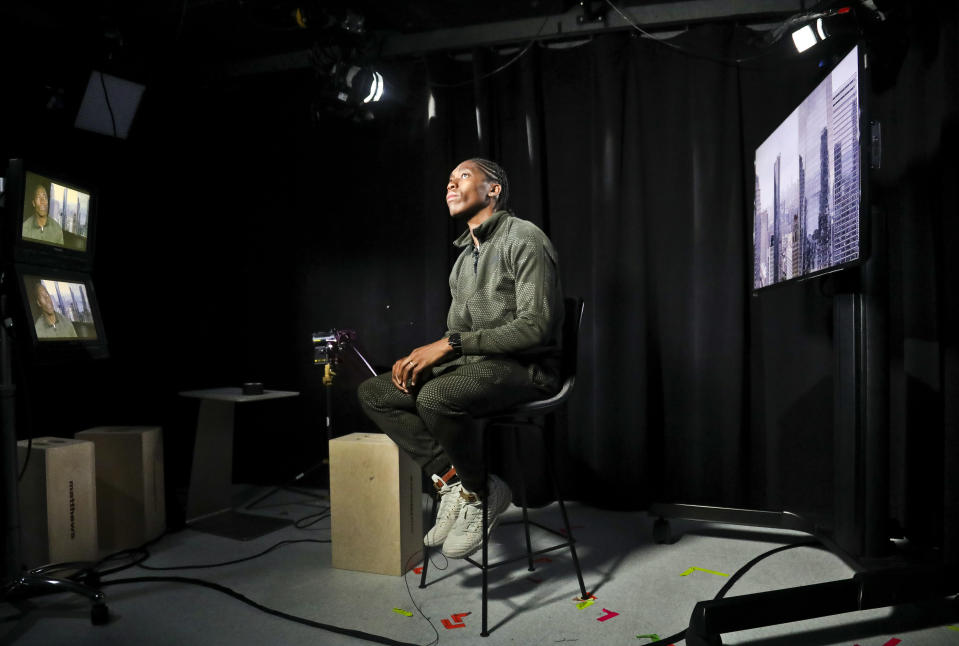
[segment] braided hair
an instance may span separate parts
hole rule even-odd
[[[501,190],[497,198],[496,210],[509,210],[509,184],[506,172],[500,165],[495,162],[481,158],[472,158],[467,161],[472,162],[484,172],[490,181],[497,183],[501,186]]]

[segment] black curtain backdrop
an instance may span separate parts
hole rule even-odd
[[[473,61],[458,63],[440,55],[428,61],[437,116],[430,128],[444,134],[430,139],[429,158],[443,160],[437,173],[474,154],[487,154],[499,160],[510,171],[515,213],[544,227],[559,251],[565,291],[586,299],[577,388],[568,416],[566,479],[570,493],[600,504],[640,506],[658,498],[689,497],[704,501],[744,501],[746,301],[747,227],[741,180],[743,162],[736,66],[699,59],[624,33],[562,49],[536,47],[503,72],[483,78],[510,56],[490,60],[474,51]],[[670,42],[732,59],[735,33],[709,27]]]
[[[560,430],[563,483],[567,496],[605,507],[640,509],[655,500],[790,509],[829,519],[834,502],[832,439],[832,304],[815,280],[751,295],[753,150],[802,99],[849,42],[797,56],[787,40],[767,50],[752,49],[747,31],[730,26],[699,26],[662,44],[621,32],[597,37],[576,47],[537,46],[495,75],[511,56],[477,48],[466,61],[443,55],[390,64],[403,97],[363,124],[311,111],[313,73],[298,71],[227,82],[198,82],[182,67],[153,73],[128,143],[76,132],[68,118],[45,111],[33,92],[49,62],[37,61],[17,76],[25,91],[2,107],[3,155],[41,158],[92,175],[102,190],[100,237],[94,275],[111,349],[111,359],[41,371],[18,355],[18,433],[63,436],[100,424],[163,424],[171,488],[185,484],[197,404],[176,395],[181,390],[264,381],[268,387],[299,390],[302,397],[244,411],[238,418],[235,473],[238,481],[277,483],[326,457],[323,417],[331,413],[336,434],[373,429],[357,408],[354,391],[363,371],[349,361],[339,370],[329,411],[319,370],[312,365],[311,332],[339,328],[356,329],[364,352],[381,370],[414,347],[439,338],[445,327],[453,239],[460,232],[443,205],[444,179],[459,160],[481,154],[498,160],[510,171],[516,214],[542,225],[559,249],[565,290],[586,300],[578,388]],[[889,231],[888,323],[890,448],[890,514],[909,534],[955,558],[959,537],[959,392],[957,222],[957,22],[953,9],[934,21],[908,14],[893,25],[905,35],[878,48],[870,108],[884,126],[883,167],[874,173],[870,199]]]

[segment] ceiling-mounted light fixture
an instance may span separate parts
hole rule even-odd
[[[380,73],[369,67],[363,67],[352,65],[336,64],[333,69],[333,75],[337,83],[337,98],[343,102],[356,104],[360,103],[367,104],[371,102],[378,102],[382,98],[384,90],[384,78]]]
[[[829,32],[824,24],[824,20],[836,16],[850,13],[852,9],[848,6],[812,14],[805,15],[800,17],[801,20],[811,20],[815,17],[815,29],[813,29],[813,25],[808,23],[796,29],[792,33],[792,38],[795,46],[798,52],[803,52],[817,44],[825,40],[829,36]]]

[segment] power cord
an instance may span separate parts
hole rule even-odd
[[[294,527],[298,529],[306,529],[311,527],[317,523],[330,517],[330,511],[328,506],[325,510],[302,517],[294,522]]]
[[[330,543],[331,539],[293,539],[281,541],[258,553],[248,556],[232,560],[217,563],[167,566],[153,566],[147,565],[140,561],[133,564],[138,566],[143,569],[154,571],[162,571],[192,569],[207,569],[236,564],[252,560],[265,555],[285,545],[304,543]]]
[[[435,639],[425,646],[435,646],[440,641],[440,636],[435,626],[429,617],[427,617],[421,608],[414,599],[409,584],[408,575],[412,564],[419,555],[419,551],[407,558],[406,565],[406,571],[403,578],[411,604],[417,611],[422,618],[429,624],[435,635]],[[442,570],[447,568],[438,568]]]
[[[408,642],[402,642],[378,635],[318,622],[271,608],[263,605],[225,586],[200,579],[186,577],[168,576],[148,576],[146,577],[135,577],[101,582],[101,587],[124,584],[157,582],[180,583],[200,586],[225,594],[265,613],[296,623],[377,643],[385,644],[389,646],[422,646]]]
[[[228,587],[202,579],[174,576],[144,576],[98,582],[99,587],[136,583],[167,582],[195,585],[218,591],[268,614],[290,621],[315,628],[346,635],[373,642],[395,646],[420,646],[422,645],[399,641],[378,635],[318,622],[265,606]],[[162,539],[165,534],[140,547],[115,553],[102,559],[94,567],[94,576],[98,577],[135,566],[150,570],[194,569],[219,567],[247,561],[264,555],[284,545],[304,542],[329,543],[329,540],[303,539],[282,541],[256,554],[242,558],[214,564],[189,565],[156,567],[142,564],[150,555],[147,547]],[[439,634],[435,627],[414,600],[409,585],[408,578],[404,574],[404,581],[412,604],[424,619],[429,623],[435,634],[435,639],[425,646],[435,646],[439,641]],[[135,557],[134,561],[123,566],[102,572],[97,572],[96,568],[111,561],[130,556]],[[407,570],[417,556],[418,552],[407,559]],[[74,576],[90,576],[88,571]]]

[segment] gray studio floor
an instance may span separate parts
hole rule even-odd
[[[490,638],[480,638],[480,573],[474,566],[437,557],[431,586],[419,590],[417,576],[395,577],[332,569],[330,543],[306,542],[286,544],[252,560],[219,568],[149,571],[136,567],[108,576],[106,580],[147,576],[173,576],[208,580],[230,588],[265,607],[320,622],[414,644],[547,644],[577,642],[588,644],[648,644],[653,634],[664,638],[686,627],[695,602],[713,597],[728,579],[704,570],[730,575],[753,558],[801,535],[674,520],[683,537],[673,545],[658,545],[652,540],[651,519],[644,513],[611,512],[570,504],[570,512],[588,589],[597,596],[593,606],[577,607],[578,586],[569,556],[556,552],[531,574],[522,563],[493,570],[490,576]],[[87,602],[63,594],[32,599],[16,607],[0,603],[0,642],[27,645],[230,645],[338,645],[370,643],[361,639],[302,625],[265,613],[219,591],[181,582],[141,582],[104,587],[112,618],[106,626],[91,626]],[[828,618],[724,635],[723,643],[774,646],[822,646],[834,644],[868,646],[959,645],[959,615],[954,604],[943,602],[839,615]],[[281,541],[329,538],[329,518],[302,530],[291,525],[251,541],[240,541],[189,530],[165,536],[151,548],[151,566],[218,563],[262,552]],[[757,565],[729,591],[734,595],[847,578],[853,573],[839,558],[816,548],[800,547],[774,555]],[[298,520],[316,512],[321,502],[296,492],[282,491],[263,502],[259,513]],[[522,550],[522,530],[520,525],[505,525],[494,532],[495,552]],[[536,511],[536,518],[548,526],[561,526],[556,504]],[[238,487],[238,496],[248,501],[264,490]],[[459,614],[463,628],[445,628],[441,622]],[[521,512],[512,506],[506,516],[517,518]],[[682,576],[691,566],[703,569]]]

